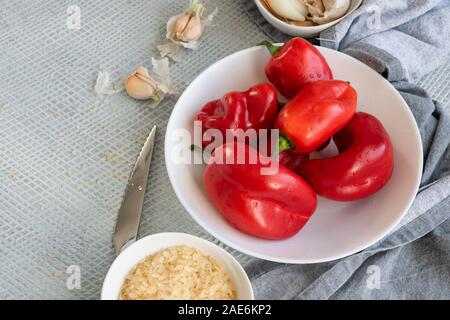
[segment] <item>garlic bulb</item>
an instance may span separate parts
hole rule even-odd
[[[345,15],[348,10],[350,6],[350,0],[304,0],[307,6],[310,17],[308,19],[318,24],[324,24],[340,18]]]
[[[266,0],[266,2],[275,13],[282,17],[290,20],[301,21],[305,21],[306,17],[308,13],[308,7],[304,4],[303,0]]]
[[[140,100],[147,100],[151,98],[155,100],[160,100],[160,96],[158,92],[158,86],[155,80],[152,79],[147,69],[143,66],[139,66],[134,73],[129,76],[125,82],[125,87],[128,94],[133,98]]]

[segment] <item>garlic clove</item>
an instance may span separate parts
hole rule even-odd
[[[151,79],[150,75],[148,71],[145,67],[141,65],[142,66],[138,66],[138,67],[134,73],[135,75],[142,76],[146,78],[150,78]]]
[[[314,22],[306,20],[304,21],[299,21],[289,20],[288,23],[292,25],[303,27],[307,27],[316,25],[314,23]]]
[[[348,10],[350,6],[350,0],[306,0],[308,7],[310,16],[307,18],[318,24],[324,24],[335,20],[340,18],[345,15]]]
[[[160,96],[158,92],[158,86],[156,82],[152,79],[147,69],[143,66],[139,66],[134,73],[127,78],[125,82],[125,88],[129,96],[135,99],[140,100],[146,100],[150,99],[159,100]]]
[[[298,21],[305,21],[306,17],[308,14],[308,9],[302,0],[266,0],[266,2],[275,13],[280,16],[286,19]]]
[[[187,22],[187,23],[184,27],[181,32],[176,32],[176,37],[179,41],[188,42],[192,42],[199,41],[201,38],[204,32],[204,24],[201,18],[196,16],[192,16]],[[177,22],[178,24],[178,19]]]
[[[178,16],[177,17],[173,26],[173,29],[171,30],[172,34],[172,37],[177,40],[178,40],[180,35],[184,32],[188,24],[191,17],[186,11],[185,13],[183,13]]]
[[[214,14],[209,15],[206,19],[203,16],[205,8],[200,2],[199,0],[192,0],[190,6],[182,13],[169,19],[167,26],[167,38],[173,42],[189,49],[196,49],[201,40],[207,26],[213,18]]]
[[[323,16],[325,10],[324,5],[322,0],[304,0],[305,5],[308,7],[309,14],[313,17],[316,16]]]

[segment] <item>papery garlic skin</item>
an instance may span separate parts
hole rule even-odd
[[[183,46],[178,45],[178,44],[171,41],[172,42],[169,42],[157,45],[157,48],[159,52],[161,57],[166,57],[171,59],[176,62],[182,61],[186,53]]]
[[[127,78],[125,82],[125,88],[129,96],[135,99],[140,100],[147,100],[149,99],[160,100],[160,96],[158,93],[158,86],[156,82],[152,79],[148,71],[145,67],[139,66],[134,73]]]
[[[310,15],[309,19],[318,24],[324,24],[335,20],[340,18],[346,14],[350,6],[350,0],[304,0],[306,5],[308,6],[308,10]]]
[[[98,75],[97,80],[94,89],[97,95],[111,95],[115,93],[115,90],[114,90],[110,80],[110,75],[107,71],[102,71],[98,73]]]
[[[172,85],[170,77],[170,63],[168,58],[158,59],[152,58],[152,74],[154,75],[153,80],[155,80],[157,84],[158,88],[158,92],[161,96],[161,100],[166,94],[173,95],[177,94],[177,89]]]
[[[304,4],[303,0],[266,0],[272,10],[277,14],[282,17],[290,20],[301,21],[305,21],[306,17],[308,14],[308,7]]]

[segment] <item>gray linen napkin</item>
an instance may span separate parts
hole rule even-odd
[[[450,117],[438,102],[432,100],[425,91],[411,82],[441,65],[449,59],[450,45],[450,1],[424,0],[410,1],[390,0],[378,1],[366,0],[358,9],[334,27],[322,32],[319,39],[321,45],[342,51],[362,61],[387,78],[401,94],[411,108],[419,127],[424,149],[424,169],[421,188],[410,210],[395,231],[368,249],[346,258],[334,262],[310,265],[285,265],[258,260],[247,268],[258,299],[375,299],[384,298],[393,299],[416,298],[450,298],[450,197]],[[275,41],[284,41],[286,37],[270,27],[249,3],[248,10],[255,21]]]

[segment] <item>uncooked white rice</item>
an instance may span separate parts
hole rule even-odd
[[[153,255],[147,257],[135,266],[126,278],[122,286],[119,299],[124,300],[232,300],[236,298],[235,290],[232,282],[229,276],[221,266],[212,258],[203,254],[196,249],[186,246],[175,246],[160,251]]]

